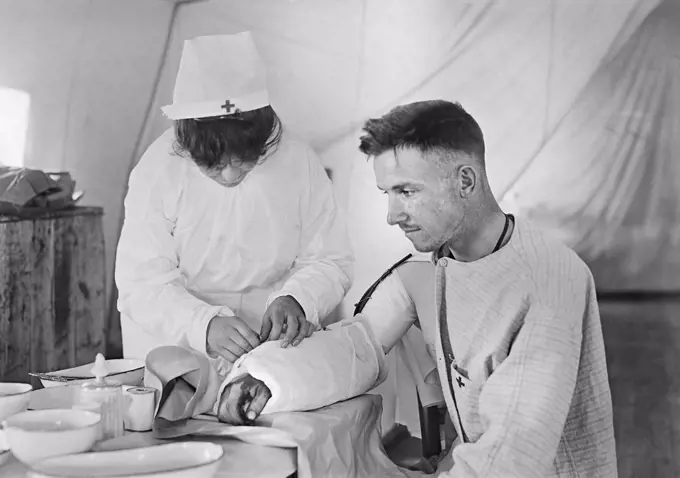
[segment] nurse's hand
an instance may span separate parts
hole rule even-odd
[[[225,387],[219,403],[217,416],[220,421],[233,425],[251,425],[260,414],[271,397],[271,393],[267,386],[262,382],[254,378],[250,374],[245,374],[235,380]]]
[[[305,314],[299,303],[292,296],[282,296],[274,300],[266,310],[263,318],[260,336],[263,342],[281,339],[281,346],[286,347],[291,344],[296,347],[304,338],[311,336],[315,329],[314,325],[306,320]]]
[[[260,339],[256,332],[251,329],[243,320],[235,316],[228,317],[224,316],[216,316],[210,322],[207,329],[206,346],[208,354],[212,356],[220,356],[230,363],[234,363],[240,356],[250,351],[260,344]]]

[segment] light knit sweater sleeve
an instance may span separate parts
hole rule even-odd
[[[366,321],[370,326],[374,335],[386,354],[401,340],[417,319],[417,312],[415,306],[404,285],[398,273],[394,270],[376,289],[360,315],[364,317]]]
[[[534,306],[528,313],[507,357],[484,383],[478,398],[480,418],[484,429],[481,437],[474,443],[461,444],[453,451],[454,465],[445,478],[544,478],[550,475],[565,424],[576,383],[581,346],[581,318],[574,316],[584,312],[573,309],[574,317],[565,317],[566,311],[560,310],[559,314],[540,306]]]

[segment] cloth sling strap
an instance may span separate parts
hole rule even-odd
[[[413,254],[409,254],[397,262],[384,272],[366,291],[355,305],[354,314],[352,315],[356,315],[362,312],[365,307],[366,303],[369,301],[377,287],[396,269],[411,258]]]
[[[440,294],[439,303],[440,304],[439,317],[440,337],[446,365],[447,376],[450,392],[457,417],[461,433],[461,438],[464,443],[470,442],[465,432],[459,410],[453,385],[452,368],[457,366],[450,340],[446,310],[445,277],[444,268],[438,267],[439,282],[440,286],[438,292]],[[492,254],[499,250],[507,233],[511,219],[514,224],[514,216],[505,214],[505,225]]]

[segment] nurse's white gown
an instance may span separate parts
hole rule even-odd
[[[276,151],[263,163],[255,168],[238,187],[226,188],[205,176],[192,161],[173,154],[174,133],[169,129],[151,145],[131,174],[125,204],[125,219],[117,251],[115,277],[119,293],[124,356],[143,359],[156,346],[180,344],[205,352],[206,330],[210,319],[219,313],[239,316],[259,333],[262,315],[271,301],[280,295],[291,295],[297,299],[311,322],[318,323],[338,305],[351,285],[354,261],[344,219],[338,211],[331,184],[319,159],[310,147],[286,131]]]

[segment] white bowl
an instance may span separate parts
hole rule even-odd
[[[3,424],[5,438],[13,455],[24,464],[30,464],[39,460],[51,457],[87,451],[91,449],[98,437],[101,418],[100,414],[81,410],[53,409],[21,412],[6,419]]]
[[[138,386],[142,384],[144,376],[144,370],[145,364],[144,360],[134,359],[112,359],[106,361],[106,366],[109,373],[106,378],[117,382],[122,385]],[[90,370],[94,367],[94,362],[83,365],[67,369],[47,373],[46,375],[73,377],[79,378],[66,381],[51,380],[44,376],[40,377],[41,382],[45,388],[86,382],[95,378]]]
[[[34,478],[128,478],[140,476],[159,478],[210,478],[217,472],[224,453],[222,446],[207,442],[181,442],[127,450],[86,453],[47,459],[34,463],[28,476]]]
[[[30,384],[22,383],[0,383],[0,421],[1,421],[15,414],[26,410],[30,399],[30,393],[33,389]]]

